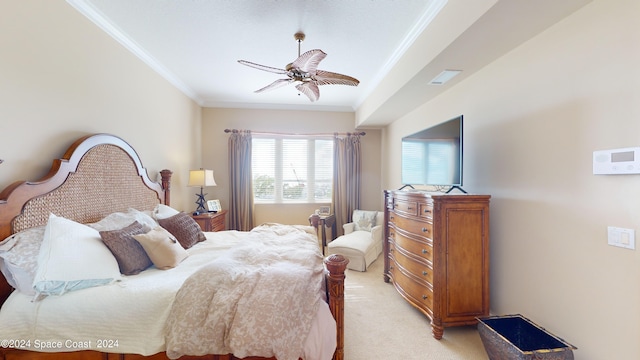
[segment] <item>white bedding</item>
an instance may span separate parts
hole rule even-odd
[[[175,296],[184,280],[202,266],[242,241],[246,233],[234,231],[206,233],[207,240],[197,244],[188,250],[189,255],[178,267],[167,270],[159,270],[153,267],[135,276],[123,276],[122,281],[110,285],[86,289],[59,296],[50,296],[42,301],[32,302],[32,296],[14,292],[3,305],[0,314],[0,339],[7,339],[17,348],[28,350],[50,352],[92,349],[103,352],[126,353],[149,355],[165,351],[165,323]],[[305,344],[303,357],[307,360],[330,359],[336,346],[336,326],[327,304],[322,301]]]
[[[281,360],[296,360],[301,356],[305,339],[299,334],[307,334],[322,298],[323,278],[323,266],[316,236],[290,226],[274,224],[253,229],[240,245],[200,269],[187,279],[178,293],[167,322],[167,356],[171,359],[176,359],[183,355],[216,354],[232,353],[241,358],[249,356],[275,357]]]

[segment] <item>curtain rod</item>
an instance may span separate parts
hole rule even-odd
[[[253,134],[264,135],[282,135],[305,136],[325,136],[346,135],[348,136],[355,135],[363,136],[367,134],[364,132],[346,132],[342,133],[338,132],[330,133],[322,133],[300,134],[289,133],[271,132],[248,131]],[[247,130],[229,129],[225,129],[224,132],[227,133],[237,133],[243,131]]]

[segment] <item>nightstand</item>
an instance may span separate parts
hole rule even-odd
[[[208,232],[225,231],[225,216],[228,210],[222,210],[215,213],[210,212],[208,213],[204,213],[197,215],[191,215],[192,217],[199,225],[204,232]]]

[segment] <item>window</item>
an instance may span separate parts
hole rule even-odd
[[[276,137],[254,136],[252,140],[252,172],[254,199],[255,203],[324,203],[331,202],[333,173],[333,140],[329,138],[302,138],[298,136],[280,136]]]

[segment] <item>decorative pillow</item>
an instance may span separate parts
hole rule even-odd
[[[356,231],[360,230],[367,231],[371,231],[371,228],[376,225],[376,219],[377,211],[354,210],[352,218],[352,222],[354,223]]]
[[[143,212],[131,208],[124,212],[120,212],[112,213],[96,223],[88,224],[86,225],[98,231],[108,231],[121,229],[131,224],[135,221],[141,224],[148,226],[149,228],[153,228],[157,226],[157,222],[151,217]]]
[[[153,211],[153,216],[155,220],[165,219],[178,214],[180,211],[163,204],[158,204]]]
[[[150,228],[135,221],[123,229],[107,231],[100,231],[99,233],[102,240],[107,246],[117,261],[119,266],[120,272],[125,275],[134,275],[139,273],[153,264],[145,250],[134,238],[133,235],[143,234],[149,231]]]
[[[188,249],[198,242],[206,240],[205,236],[197,222],[190,216],[183,212],[177,214],[165,219],[159,219],[158,221],[160,225],[174,235],[183,247],[184,249]]]
[[[133,238],[139,242],[155,266],[159,269],[168,269],[176,266],[189,255],[187,252],[172,234],[162,227],[159,226],[145,234],[133,235]]]
[[[43,240],[38,257],[38,267],[33,284],[37,300],[47,295],[61,295],[67,292],[97,286],[109,284],[120,279],[120,274],[117,261],[102,241],[98,231],[82,224],[51,214],[46,226]]]
[[[40,226],[17,233],[0,242],[0,268],[8,283],[20,292],[29,295],[36,295],[33,287],[33,283],[38,265],[38,256],[45,232],[45,226]]]

